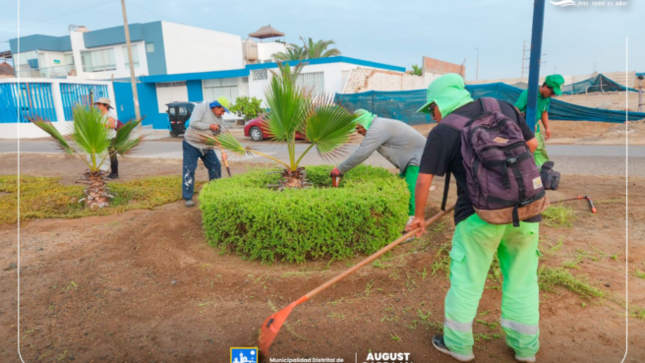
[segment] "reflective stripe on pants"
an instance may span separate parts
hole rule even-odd
[[[539,290],[537,278],[538,257],[539,223],[520,223],[520,227],[514,227],[510,224],[504,225],[491,225],[474,214],[457,225],[452,240],[450,280],[451,286],[446,296],[445,305],[444,341],[449,349],[457,354],[470,355],[474,344],[471,325],[476,316],[478,304],[481,298],[492,261],[497,251],[503,276],[502,299],[502,326],[507,336],[506,342],[521,357],[531,357],[539,350]]]

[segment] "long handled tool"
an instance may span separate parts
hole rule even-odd
[[[258,342],[259,348],[264,356],[268,358],[269,349],[273,341],[284,323],[293,309],[300,304],[333,285],[364,266],[368,264],[409,238],[414,236],[419,230],[419,227],[403,235],[399,238],[342,273],[324,283],[300,298],[283,309],[267,318],[261,327]],[[425,222],[425,226],[428,226],[451,212],[455,208],[452,206],[430,218]]]
[[[584,196],[580,196],[569,198],[559,200],[551,202],[552,203],[557,203],[575,200],[587,200],[590,207],[591,212],[595,214],[597,211],[594,205],[590,196],[586,195]]]
[[[223,149],[222,147],[221,149],[221,145],[220,145],[222,156],[223,161],[227,171],[229,178],[231,177],[231,173],[228,162],[227,157]]]

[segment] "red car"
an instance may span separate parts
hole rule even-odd
[[[256,118],[246,123],[244,129],[244,134],[246,137],[250,137],[252,141],[261,141],[265,139],[270,139],[274,137],[270,130],[265,119],[261,118]],[[305,140],[305,136],[298,132],[296,134],[296,140]]]

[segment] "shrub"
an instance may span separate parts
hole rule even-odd
[[[256,118],[262,111],[261,104],[261,100],[254,97],[251,98],[244,96],[236,98],[234,105],[230,107],[230,111],[240,116],[246,121]]]
[[[280,260],[290,262],[303,262],[307,259],[318,259],[329,258],[338,260],[351,257],[358,253],[370,254],[399,237],[407,217],[409,193],[403,180],[382,168],[359,166],[348,173],[342,178],[339,188],[331,188],[330,166],[306,167],[307,177],[315,187],[306,189],[287,189],[281,192],[266,188],[267,184],[275,184],[280,177],[280,173],[269,173],[269,169],[256,170],[230,178],[221,179],[208,183],[202,190],[199,197],[205,232],[209,244],[233,251],[250,259],[260,259],[266,262]]]

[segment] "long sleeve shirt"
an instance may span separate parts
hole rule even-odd
[[[384,118],[376,117],[372,122],[367,132],[363,141],[350,157],[339,165],[338,169],[341,173],[345,173],[365,161],[374,151],[378,152],[400,170],[401,175],[409,165],[419,166],[426,142],[426,138],[410,126],[400,121]]]
[[[199,149],[203,149],[212,148],[212,146],[207,146],[206,144],[198,143],[196,140],[196,134],[210,129],[210,125],[217,124],[223,127],[225,123],[221,117],[216,117],[210,108],[208,103],[202,103],[195,106],[191,115],[188,128],[185,133],[184,139],[191,145]]]

